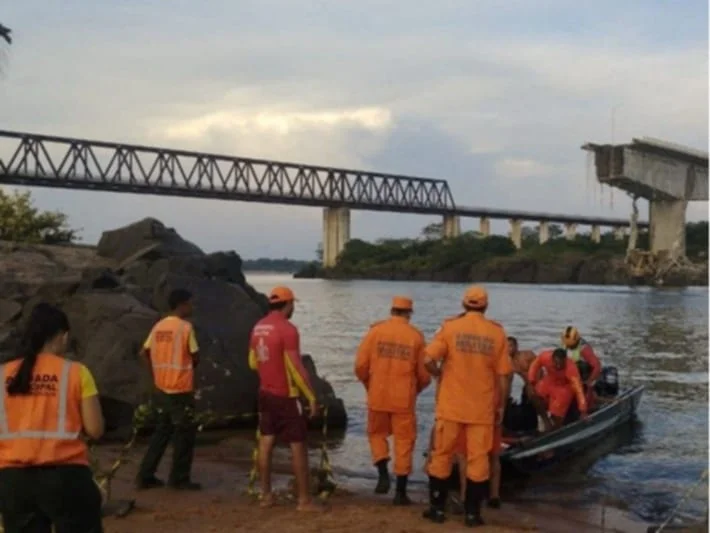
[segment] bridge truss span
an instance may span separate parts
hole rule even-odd
[[[431,214],[453,212],[456,208],[448,183],[444,180],[422,178],[193,152],[169,149],[4,131],[0,131],[0,184],[108,191],[286,204]]]

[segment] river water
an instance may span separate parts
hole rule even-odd
[[[571,499],[605,501],[628,510],[643,520],[662,520],[689,487],[697,482],[708,463],[708,288],[654,290],[646,288],[488,284],[490,303],[488,315],[504,324],[509,335],[517,336],[521,349],[539,349],[556,343],[564,326],[574,324],[606,363],[619,367],[621,386],[644,383],[646,387],[637,423],[631,430],[601,445],[582,465],[516,493],[515,498]],[[392,295],[410,295],[416,303],[412,321],[430,339],[444,317],[458,313],[464,285],[418,282],[295,280],[285,275],[247,274],[248,282],[264,293],[276,284],[289,284],[299,301],[292,321],[300,328],[303,352],[312,354],[319,370],[346,404],[350,422],[344,438],[330,454],[336,474],[351,476],[369,487],[374,477],[365,430],[366,410],[364,390],[353,376],[354,355],[361,338],[371,323],[387,316]],[[422,469],[433,412],[433,387],[429,387],[418,400],[419,433],[413,481],[425,479]],[[704,516],[708,491],[705,481],[683,507],[682,515]]]

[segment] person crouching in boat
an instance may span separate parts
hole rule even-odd
[[[567,352],[568,357],[577,367],[579,371],[589,410],[596,403],[596,397],[594,385],[601,373],[602,366],[591,345],[582,338],[577,328],[571,326],[566,327],[561,336],[562,346]]]
[[[528,375],[530,367],[537,357],[534,352],[530,350],[519,350],[518,340],[514,337],[510,336],[508,339],[509,352],[514,373],[518,375],[523,380],[524,386],[524,395],[531,403],[541,420],[546,431],[552,429],[552,423],[547,411],[546,402],[539,397],[535,392],[534,386],[529,382]]]
[[[393,505],[408,505],[412,503],[407,494],[408,478],[412,471],[413,455],[417,432],[416,423],[416,402],[418,394],[429,385],[431,377],[424,365],[425,338],[419,330],[409,323],[413,310],[413,300],[403,297],[395,297],[392,301],[390,318],[372,325],[358,348],[354,370],[358,380],[362,382],[367,392],[368,404],[368,417],[367,430],[373,461],[379,476],[375,490],[376,494],[386,494],[390,489],[388,466],[390,458],[388,439],[389,435],[394,435],[394,472],[397,477]]]
[[[559,348],[553,351],[549,350],[542,353],[531,364],[528,373],[528,380],[535,389],[536,394],[546,402],[546,406],[552,418],[553,430],[562,426],[572,403],[575,398],[582,418],[586,418],[587,412],[587,405],[581,382],[580,376],[577,367],[567,356],[566,350]],[[541,370],[545,373],[541,380],[539,377]]]

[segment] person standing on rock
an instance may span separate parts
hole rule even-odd
[[[276,439],[290,445],[298,495],[298,511],[319,511],[323,508],[313,503],[310,495],[306,421],[298,396],[304,396],[309,405],[309,416],[314,417],[317,413],[316,397],[308,373],[302,363],[298,328],[289,321],[294,311],[295,294],[287,287],[275,287],[269,295],[269,313],[256,324],[251,332],[249,358],[249,367],[259,373],[259,438],[258,461],[262,489],[261,507],[271,507],[274,502],[271,484],[271,472],[272,454]]]
[[[41,302],[32,311],[20,345],[20,357],[0,366],[0,382],[4,386],[0,403],[0,512],[5,533],[43,532],[70,533],[102,533],[102,497],[90,471],[87,445],[81,437],[82,433],[93,439],[100,439],[105,429],[95,380],[85,365],[64,358],[68,342],[69,324],[66,316],[59,308]]]
[[[394,435],[394,472],[397,477],[393,505],[408,505],[412,503],[407,494],[408,478],[412,471],[412,459],[417,432],[416,421],[416,402],[418,394],[429,385],[431,377],[424,366],[424,349],[426,344],[423,334],[409,322],[413,311],[413,302],[409,298],[397,296],[392,299],[390,318],[373,324],[363,339],[358,349],[354,369],[355,374],[367,391],[368,405],[368,425],[367,429],[373,462],[377,468],[379,477],[375,490],[376,494],[386,494],[390,489],[390,478],[388,470],[390,456],[387,438]]]
[[[190,480],[197,428],[194,418],[194,369],[199,360],[199,349],[191,323],[187,320],[192,314],[192,293],[183,289],[176,289],[169,294],[168,302],[171,312],[153,327],[143,346],[142,355],[150,364],[155,389],[153,402],[157,413],[157,424],[139,470],[135,485],[140,489],[162,487],[165,483],[156,477],[155,473],[170,440],[173,444],[172,466],[168,481],[169,487],[180,490],[201,490],[201,485]]]
[[[467,466],[464,508],[466,525],[472,527],[484,524],[480,514],[481,502],[487,497],[490,469],[489,454],[493,446],[496,426],[501,424],[509,392],[509,376],[512,372],[507,337],[503,326],[483,316],[488,306],[488,295],[483,287],[473,286],[466,290],[462,302],[465,312],[444,322],[426,349],[425,365],[432,375],[441,374],[436,404],[436,416],[433,448],[428,468],[429,478],[430,507],[422,516],[438,524],[445,520],[444,510],[448,495],[448,480],[452,471],[452,459],[462,432],[465,432]]]

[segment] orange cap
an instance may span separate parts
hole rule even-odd
[[[482,286],[471,286],[465,291],[462,303],[467,306],[478,309],[486,307],[488,304],[488,297],[487,292]]]
[[[290,288],[283,286],[279,286],[272,289],[269,296],[269,302],[272,303],[290,302],[295,300],[294,294]]]
[[[398,309],[406,311],[413,311],[413,303],[412,299],[406,297],[400,296],[395,296],[392,300],[392,309]]]

